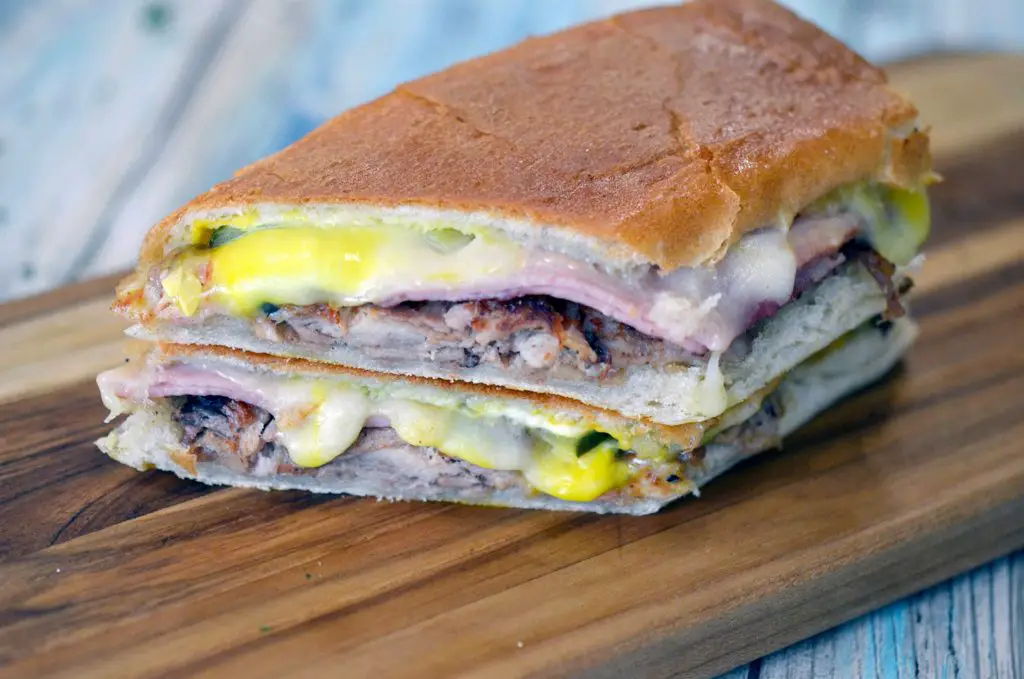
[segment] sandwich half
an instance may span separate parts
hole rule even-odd
[[[329,364],[246,353],[215,347],[156,345],[148,354],[100,376],[99,386],[112,417],[128,412],[128,418],[98,445],[116,460],[142,470],[154,467],[209,483],[272,489],[300,489],[408,500],[440,500],[501,506],[641,514],[654,512],[751,455],[778,446],[781,438],[847,393],[878,378],[894,365],[916,336],[913,322],[902,319],[889,323],[867,322],[804,362],[779,381],[717,417],[696,424],[666,425],[635,419],[555,396],[540,396],[477,385],[376,374]]]
[[[929,149],[914,107],[887,87],[885,75],[829,36],[768,0],[698,0],[687,4],[629,13],[536,39],[407,84],[379,99],[342,114],[292,146],[237,173],[156,225],[145,240],[137,272],[119,286],[116,308],[136,322],[130,333],[144,339],[303,359],[365,371],[476,383],[559,397],[669,427],[713,420],[750,401],[820,352],[879,317],[896,319],[905,271],[928,233]],[[315,487],[319,482],[303,475],[287,483]],[[363,478],[365,493],[389,495]],[[166,409],[151,421],[169,423]]]

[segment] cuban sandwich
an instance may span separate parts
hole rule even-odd
[[[150,352],[98,379],[110,412],[129,417],[99,445],[116,460],[216,483],[513,506],[646,513],[690,492],[742,459],[778,445],[781,438],[852,390],[876,380],[897,362],[917,334],[901,299],[930,222],[926,186],[932,179],[927,136],[912,105],[888,87],[884,73],[820,30],[767,0],[701,0],[634,12],[538,38],[400,86],[388,95],[343,113],[286,149],[246,168],[155,225],[144,242],[137,270],[119,286],[115,308],[134,322],[129,334],[152,343]]]

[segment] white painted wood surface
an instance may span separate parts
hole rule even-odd
[[[387,91],[393,84],[522,38],[640,3],[635,0],[597,0],[504,2],[496,0],[281,1],[273,0],[0,0],[0,230],[5,246],[0,252],[0,300],[17,297],[129,266],[146,229],[170,209],[241,166],[287,144],[339,110]],[[1024,677],[1024,553],[1019,553],[730,673],[728,678],[757,677]],[[847,10],[818,2],[823,21],[834,30],[842,30]],[[864,25],[859,39],[867,45],[885,35]],[[1024,3],[1010,2],[1002,5],[1024,24]],[[952,31],[969,42],[973,37],[955,22]],[[1004,27],[994,32],[1011,42],[1016,34]],[[890,39],[886,50],[899,52]]]

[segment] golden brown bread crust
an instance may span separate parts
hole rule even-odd
[[[384,97],[344,113],[290,147],[239,172],[154,227],[143,249],[142,264],[150,265],[162,257],[175,225],[191,211],[260,204],[359,204],[385,207],[402,205],[485,213],[564,228],[571,233],[618,245],[665,269],[696,265],[718,256],[744,232],[791,214],[838,185],[870,178],[916,186],[928,171],[927,136],[919,133],[890,149],[891,131],[911,125],[918,111],[887,87],[885,75],[822,31],[768,0],[698,0],[687,4],[633,12],[526,42],[404,85]]]
[[[213,345],[185,345],[161,342],[156,347],[156,357],[169,359],[182,358],[213,358],[235,362],[280,374],[289,375],[301,374],[340,378],[349,377],[364,381],[385,382],[397,382],[448,390],[452,389],[469,396],[500,400],[513,398],[525,400],[539,409],[550,412],[571,412],[587,418],[614,422],[637,431],[656,433],[663,440],[677,444],[684,450],[691,450],[699,446],[704,431],[715,426],[719,417],[696,423],[667,425],[640,418],[627,418],[614,411],[593,406],[568,398],[556,395],[523,391],[483,384],[425,378],[416,376],[379,373],[346,366],[291,357],[285,357],[241,351]]]

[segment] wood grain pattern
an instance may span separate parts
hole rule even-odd
[[[588,670],[595,676],[704,676],[731,668],[1024,545],[1024,400],[1024,353],[1024,209],[1009,177],[1024,157],[1024,136],[1004,130],[970,149],[950,144],[939,162],[948,182],[935,190],[936,224],[930,267],[920,276],[914,308],[923,325],[922,339],[897,375],[820,418],[796,435],[783,454],[764,455],[710,485],[700,500],[683,502],[655,517],[597,517],[432,505],[383,504],[362,500],[210,489],[155,473],[138,474],[104,459],[91,447],[104,415],[88,376],[119,352],[118,324],[102,312],[108,294],[91,283],[0,311],[0,533],[0,676],[193,676],[197,673],[320,676],[474,676],[562,675]],[[782,656],[769,656],[737,676],[812,676],[815,666],[846,676],[1019,676],[1024,662],[1024,554],[896,606],[881,626],[847,627],[852,632],[809,640]],[[993,616],[958,626],[953,617],[978,610]],[[859,666],[835,662],[856,656]]]

